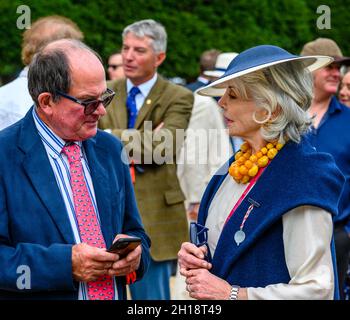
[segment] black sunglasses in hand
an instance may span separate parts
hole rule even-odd
[[[103,105],[105,109],[110,103],[115,95],[115,92],[108,88],[107,88],[106,92],[102,94],[101,99],[93,100],[85,100],[83,101],[69,95],[58,90],[56,90],[56,93],[61,96],[72,101],[81,105],[84,107],[84,113],[85,115],[89,115],[93,113],[98,107],[101,102]]]
[[[198,247],[205,245],[207,248],[207,253],[205,256],[205,260],[209,262],[211,262],[211,255],[210,250],[208,244],[208,228],[200,224],[195,222],[191,222],[190,225],[190,242],[197,246]]]

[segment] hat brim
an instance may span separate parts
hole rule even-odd
[[[340,65],[349,66],[350,64],[350,58],[348,57],[334,57],[334,61],[333,62],[338,64]]]
[[[204,71],[203,74],[207,76],[214,77],[218,78],[224,75],[225,72],[224,71],[212,70],[206,70],[208,71]]]
[[[231,74],[222,77],[212,82],[208,85],[197,90],[196,93],[203,96],[211,96],[218,97],[223,96],[231,80],[256,71],[275,65],[280,64],[285,62],[296,61],[304,61],[307,68],[310,72],[312,72],[329,64],[333,62],[334,58],[327,56],[302,56],[293,58],[275,61],[250,68]]]

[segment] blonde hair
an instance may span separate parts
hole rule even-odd
[[[83,34],[77,25],[71,20],[65,17],[54,15],[41,18],[34,22],[30,29],[26,30],[23,35],[22,47],[22,51],[21,55],[24,65],[29,65],[35,53],[36,53],[44,46],[48,43],[56,40],[68,38],[72,39],[81,40],[84,38]]]
[[[266,119],[260,120],[256,119],[256,114],[253,115],[253,120],[262,125],[261,129],[261,133],[264,139],[268,141],[277,141],[284,143],[289,140],[300,142],[301,136],[308,131],[311,124],[311,118],[307,112],[311,104],[313,96],[312,76],[302,61],[295,61],[291,62],[286,62],[244,75],[236,79],[231,80],[230,86],[238,96],[244,99],[252,99],[258,107],[266,110],[267,114]]]

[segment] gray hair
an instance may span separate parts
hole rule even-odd
[[[147,20],[142,20],[134,23],[128,26],[123,30],[122,37],[124,38],[130,32],[134,34],[138,37],[142,38],[146,36],[152,39],[152,46],[155,52],[158,53],[162,52],[166,52],[167,42],[167,34],[165,29],[163,25],[151,19],[145,19]]]
[[[312,118],[308,115],[307,111],[310,107],[313,96],[313,87],[312,76],[305,66],[304,62],[300,61],[295,61],[291,62],[286,62],[257,71],[232,80],[230,84],[240,97],[247,99],[253,99],[258,107],[267,110],[267,118],[259,121],[254,113],[253,118],[257,123],[262,124],[261,133],[264,139],[268,141],[273,141],[277,140],[281,143],[291,140],[295,142],[300,142],[301,136],[308,131],[312,122]]]
[[[29,66],[28,77],[28,87],[30,95],[37,106],[39,105],[38,100],[39,95],[44,92],[49,92],[52,96],[53,101],[57,102],[61,97],[55,92],[60,91],[64,93],[68,93],[72,83],[71,70],[69,63],[69,53],[72,50],[87,50],[93,54],[102,62],[101,57],[92,49],[79,40],[68,39],[52,42],[43,48],[37,53],[35,54],[31,63]]]

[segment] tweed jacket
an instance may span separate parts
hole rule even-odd
[[[113,134],[121,139],[130,158],[137,164],[135,172],[136,177],[134,186],[137,202],[145,229],[152,242],[151,255],[154,260],[159,261],[175,259],[182,242],[188,241],[188,228],[184,203],[185,198],[179,184],[176,172],[176,157],[183,143],[184,131],[188,125],[193,105],[193,94],[187,89],[171,83],[159,76],[139,112],[135,125],[135,129],[127,129],[127,113],[126,102],[127,96],[125,79],[109,82],[108,87],[116,92],[116,96],[107,110],[107,114],[100,120],[99,125],[100,129],[110,129]],[[162,128],[155,130],[161,123],[165,123]],[[165,137],[165,142],[161,141]]]

